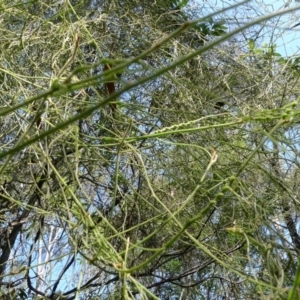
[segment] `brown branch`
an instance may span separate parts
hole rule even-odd
[[[105,86],[107,94],[110,95],[116,92],[115,82],[113,81],[109,81],[105,83]],[[109,105],[112,111],[113,114],[113,116],[117,108],[115,103],[110,103]],[[110,64],[105,64],[103,71],[105,72],[105,71],[109,70],[114,67]]]

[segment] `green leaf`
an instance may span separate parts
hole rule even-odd
[[[187,7],[188,1],[189,0],[182,0],[178,2],[177,6],[180,8],[184,8],[186,5]]]
[[[249,39],[248,42],[248,47],[251,53],[252,52],[254,51],[256,46],[255,45],[255,41],[253,39]]]

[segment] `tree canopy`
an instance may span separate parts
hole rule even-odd
[[[297,15],[297,9],[289,3],[272,13],[268,6],[247,2],[217,8],[208,2],[196,2],[184,0],[130,1],[104,0],[28,1],[15,0],[1,4],[0,99],[1,132],[0,137],[0,299],[290,299],[299,299],[300,267],[298,257],[300,249],[299,222],[299,174],[298,147],[300,114],[299,95],[299,57],[282,55],[276,42],[286,21]]]

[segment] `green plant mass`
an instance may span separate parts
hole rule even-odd
[[[1,2],[0,85],[0,299],[80,299],[84,300],[141,299],[299,299],[300,270],[298,257],[300,249],[299,197],[300,193],[299,152],[300,95],[299,88],[299,55],[288,56],[283,50],[284,33],[291,27],[289,22],[297,23],[297,10],[290,2],[283,10],[265,5],[263,1],[247,1],[228,6],[227,2],[175,0],[139,1],[96,0],[38,1],[11,0]]]

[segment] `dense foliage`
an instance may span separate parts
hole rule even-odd
[[[0,299],[297,299],[299,279],[298,254],[300,247],[298,212],[299,191],[298,148],[300,111],[298,58],[287,58],[278,53],[274,42],[261,44],[262,33],[270,17],[266,16],[249,24],[231,23],[229,16],[238,16],[238,5],[211,14],[200,5],[185,0],[129,1],[15,1],[4,3],[0,11],[2,39],[0,56],[1,68],[0,203]],[[242,7],[249,8],[251,3],[244,3]],[[261,35],[255,35],[262,25]]]

